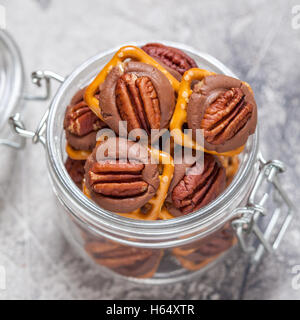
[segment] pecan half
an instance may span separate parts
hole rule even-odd
[[[136,196],[140,195],[147,191],[148,185],[142,178],[142,171],[144,168],[144,164],[140,163],[125,163],[121,162],[112,163],[109,161],[105,161],[103,162],[98,162],[94,164],[88,173],[89,178],[89,182],[94,192],[107,196],[119,198],[129,197]]]
[[[105,125],[91,110],[88,106],[83,99],[84,89],[76,93],[70,104],[67,109],[64,121],[64,129],[77,136],[83,136],[93,131],[96,131],[100,129]]]
[[[66,132],[66,137],[69,144],[75,149],[79,149],[88,150],[92,149],[95,145],[96,141],[96,132],[107,125],[102,121],[95,115],[84,101],[83,98],[85,88],[76,93],[72,99],[70,105],[67,107],[64,120],[64,128]]]
[[[245,101],[245,96],[240,88],[232,88],[221,95],[217,100],[207,107],[201,122],[201,129],[204,129],[204,137],[209,143],[216,144],[221,144],[230,139],[244,126],[251,117],[253,110],[253,105]]]
[[[171,195],[174,208],[177,208],[183,214],[188,214],[201,208],[215,199],[225,188],[226,177],[225,174],[225,170],[216,159],[213,155],[205,154],[204,159],[204,164],[203,168],[197,163],[188,169],[184,176],[174,188]]]
[[[212,75],[206,77],[200,82],[195,85],[187,107],[187,120],[188,126],[192,131],[194,139],[197,139],[197,130],[202,130],[204,138],[204,145],[205,149],[220,152],[225,152],[237,149],[241,147],[246,143],[249,136],[255,132],[257,120],[257,109],[254,97],[252,92],[248,85],[237,79],[223,75]],[[198,136],[202,132],[198,131]]]
[[[163,64],[176,71],[183,75],[185,71],[191,68],[196,68],[197,66],[196,62],[184,52],[176,48],[168,46],[158,43],[149,43],[141,48],[149,55]]]
[[[78,136],[82,136],[87,134],[91,132],[91,131],[95,131],[101,128],[101,121],[91,110],[86,104],[85,102],[81,102],[73,106],[69,109],[66,115],[65,122],[65,129],[71,133]]]
[[[122,138],[110,138],[97,146],[87,160],[85,167],[85,180],[86,186],[90,192],[92,198],[98,205],[107,210],[121,213],[125,213],[133,211],[145,205],[155,194],[159,185],[158,168],[156,164],[150,164],[150,153],[141,144],[132,142]],[[109,157],[106,152],[109,147],[112,152],[112,147],[115,153]]]
[[[157,69],[148,64],[134,61],[126,62],[122,71],[118,66],[112,69],[101,86],[101,92],[99,98],[103,118],[110,128],[118,134],[123,135],[129,133],[134,129],[138,131],[139,129],[144,130],[149,135],[152,129],[160,129],[167,128],[171,119],[175,105],[175,92],[166,76]],[[123,121],[127,121],[127,128],[125,128]]]
[[[118,80],[116,88],[116,100],[121,119],[127,122],[129,132],[134,129],[141,128],[145,130],[149,133],[151,129],[159,129],[160,125],[160,110],[158,96],[153,84],[149,77],[145,77],[143,76],[138,78],[134,73],[127,73],[120,77]]]

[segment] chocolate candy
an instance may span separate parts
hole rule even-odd
[[[218,152],[224,152],[237,149],[245,144],[249,136],[255,132],[257,117],[257,109],[253,94],[247,85],[240,80],[223,75],[212,75],[206,77],[199,83],[195,85],[187,107],[187,120],[188,126],[193,132],[193,139],[196,139],[196,129],[202,129],[204,136],[204,146],[206,150],[212,150]]]
[[[175,96],[174,91],[167,78],[157,69],[150,65],[138,62],[131,61],[126,63],[123,71],[118,67],[113,68],[101,86],[101,92],[99,96],[99,101],[101,108],[101,113],[104,120],[112,130],[118,134],[126,133],[136,129],[144,129],[148,135],[152,129],[158,129],[167,128],[175,107]],[[122,133],[119,129],[120,121],[127,121],[127,131],[125,127]]]
[[[169,193],[165,205],[172,215],[179,216],[187,214],[198,210],[208,204],[219,196],[224,191],[226,183],[226,179],[225,170],[216,157],[209,154],[204,154],[204,165],[197,161],[193,164],[175,164],[174,176],[169,189]]]
[[[197,66],[196,62],[184,52],[176,48],[168,46],[158,43],[150,43],[143,46],[142,48],[145,52],[158,61],[164,66],[166,66],[177,73],[183,75],[185,71],[191,68],[196,68]],[[177,79],[179,78],[173,74]]]
[[[147,150],[140,144],[121,138],[111,138],[97,146],[87,160],[85,167],[85,174],[86,186],[90,192],[92,199],[100,206],[105,209],[115,212],[124,213],[131,212],[141,207],[149,201],[155,194],[159,186],[158,168],[157,164],[150,164],[150,155]],[[107,158],[108,147],[117,159]],[[145,155],[143,159],[141,155]]]

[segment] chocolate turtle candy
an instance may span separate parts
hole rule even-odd
[[[189,56],[180,49],[158,43],[148,43],[141,48],[149,55],[168,68],[168,72],[170,69],[181,75],[183,75],[185,71],[189,70],[191,68],[196,68],[197,66],[196,62]],[[171,71],[174,77],[178,79],[178,76]]]
[[[204,146],[206,150],[221,152],[231,151],[243,146],[246,142],[249,136],[255,132],[257,120],[257,109],[255,100],[252,92],[245,83],[237,79],[223,75],[211,75],[205,77],[202,81],[195,85],[187,106],[187,118],[188,128],[192,129],[194,141],[197,136],[197,130],[203,130],[204,140]]]
[[[175,95],[174,90],[165,75],[153,66],[139,62],[131,61],[126,63],[123,70],[118,67],[114,67],[110,72],[106,78],[100,89],[99,102],[103,119],[114,132],[120,135],[126,134],[130,131],[143,129],[149,135],[152,129],[160,129],[167,128],[174,111],[175,103]],[[120,122],[126,120],[127,128]]]
[[[90,192],[91,198],[101,207],[107,210],[120,213],[126,213],[131,212],[141,207],[149,201],[155,194],[159,186],[159,174],[157,164],[152,164],[149,152],[141,144],[121,138],[110,138],[97,146],[87,160],[85,167],[85,180],[86,186]],[[113,156],[109,156],[108,151],[109,149]]]
[[[215,156],[208,154],[204,154],[204,159],[203,164],[197,161],[192,164],[175,164],[174,176],[169,189],[169,193],[165,203],[166,207],[172,215],[179,216],[194,212],[194,211],[198,210],[208,204],[219,196],[224,191],[226,183],[226,177],[225,170],[219,161]]]

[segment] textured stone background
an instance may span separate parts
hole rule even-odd
[[[259,107],[261,149],[267,158],[279,158],[286,162],[289,169],[283,180],[284,186],[291,195],[295,204],[300,205],[299,181],[300,173],[300,111],[299,83],[300,31],[291,27],[292,7],[300,1],[271,1],[255,0],[248,1],[228,0],[224,1],[120,0],[103,1],[97,0],[81,1],[67,0],[63,1],[51,0],[0,0],[7,8],[7,28],[15,38],[22,50],[27,75],[35,69],[50,69],[65,75],[84,60],[98,52],[126,41],[148,39],[164,39],[182,42],[214,55],[230,67],[234,72],[253,86]],[[300,291],[292,289],[292,267],[300,264],[300,217],[296,217],[276,255],[267,257],[255,272],[247,273],[247,260],[236,253],[198,279],[189,282],[161,287],[145,287],[121,281],[104,278],[74,253],[53,221],[54,202],[41,146],[33,146],[29,143],[25,150],[17,154],[1,147],[0,198],[0,264],[7,269],[7,290],[0,290],[0,299],[55,299],[59,298],[74,299],[165,299],[235,299],[240,298],[249,299],[300,298]],[[41,116],[46,103],[26,103],[25,110],[28,127],[34,127]],[[27,91],[34,92],[29,84]]]

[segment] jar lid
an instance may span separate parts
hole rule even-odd
[[[6,125],[9,117],[14,111],[19,102],[23,92],[24,78],[23,66],[21,56],[18,48],[14,41],[9,34],[5,31],[0,29],[0,131]]]

